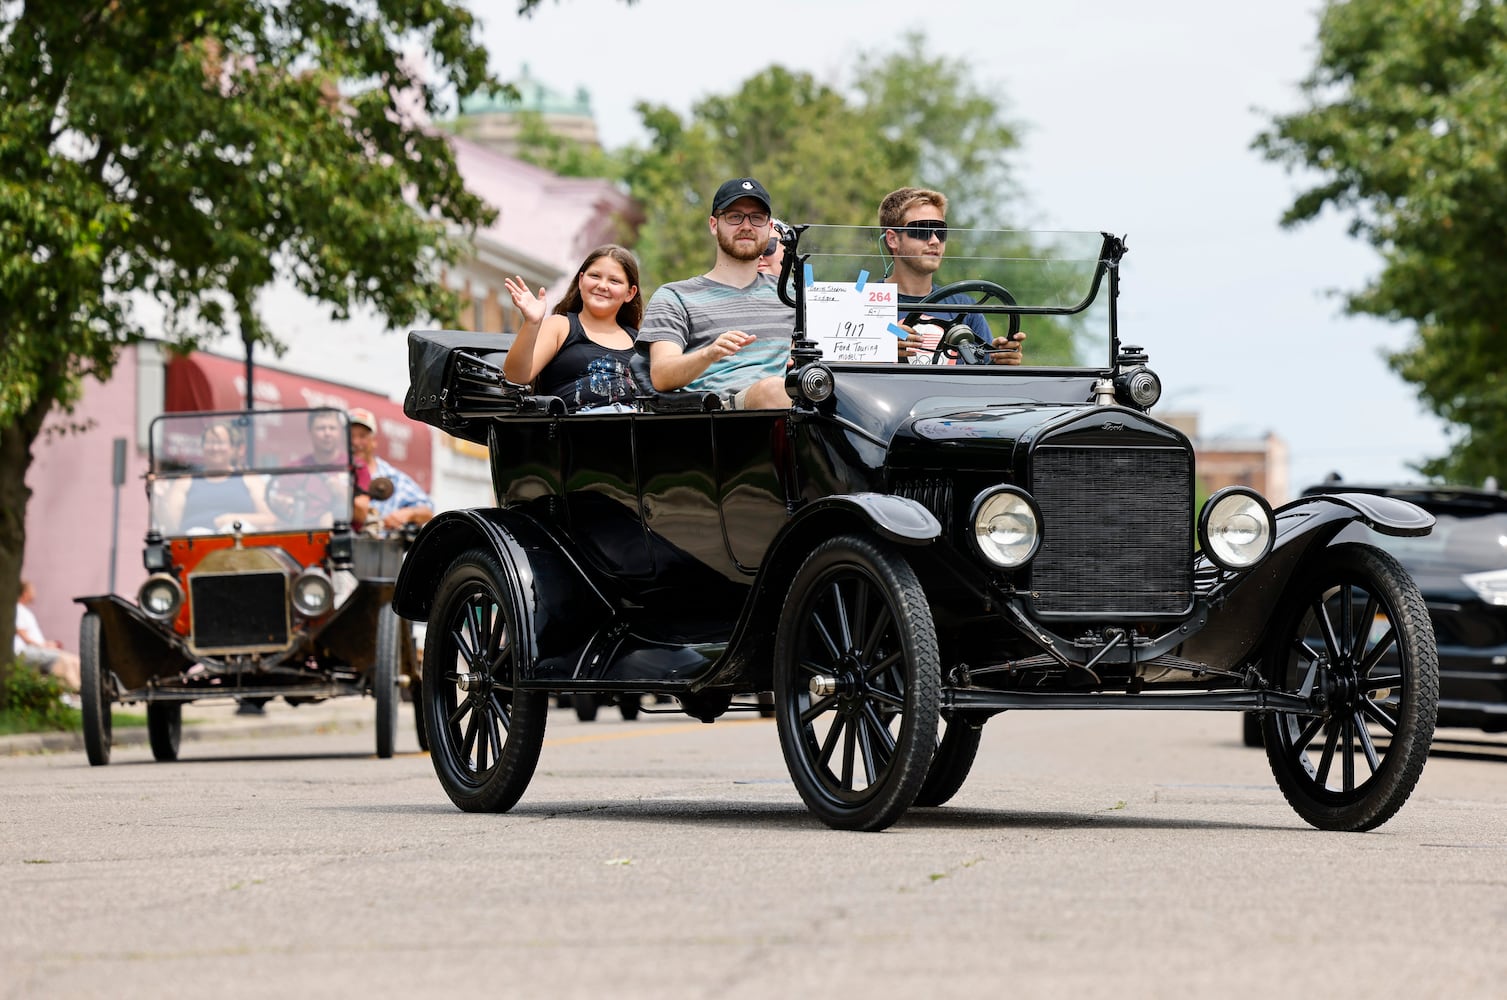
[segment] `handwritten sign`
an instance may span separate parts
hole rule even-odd
[[[808,336],[816,342],[826,360],[857,362],[893,362],[898,360],[898,338],[888,329],[897,319],[898,302],[895,285],[861,282],[855,283],[813,282],[805,289],[806,327]]]

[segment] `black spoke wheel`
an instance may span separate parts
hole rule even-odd
[[[981,740],[982,726],[962,719],[942,720],[935,752],[920,791],[913,805],[924,807],[940,806],[950,800],[962,787],[976,758]]]
[[[154,759],[160,762],[175,761],[178,757],[182,726],[182,702],[150,702],[147,706],[147,715],[149,742]]]
[[[96,766],[106,765],[110,762],[112,742],[112,714],[113,688],[108,667],[104,660],[100,617],[93,611],[83,614],[80,630],[81,711],[85,749],[90,764]]]
[[[437,594],[427,633],[422,686],[423,709],[432,761],[444,790],[461,810],[503,812],[517,803],[534,773],[543,741],[549,696],[541,692],[521,692],[516,689],[518,658],[518,610],[504,571],[493,555],[475,549],[458,557],[447,569]]]
[[[1294,599],[1282,617],[1268,665],[1269,677],[1280,690],[1317,696],[1314,712],[1272,712],[1263,719],[1263,737],[1272,771],[1287,800],[1303,819],[1322,830],[1367,831],[1388,820],[1406,801],[1418,781],[1428,754],[1436,722],[1439,679],[1435,640],[1427,608],[1414,582],[1392,556],[1372,546],[1346,543],[1322,552],[1307,578],[1292,581]]]
[[[599,707],[595,694],[578,694],[572,696],[572,705],[578,720],[585,722],[593,721],[597,718]]]
[[[382,606],[378,612],[374,659],[371,670],[371,692],[376,703],[375,723],[376,755],[384,760],[394,755],[398,721],[398,706],[401,699],[399,685],[402,651],[402,621],[389,606]]]
[[[795,786],[810,810],[826,824],[837,829],[881,830],[895,822],[912,805],[926,778],[937,740],[940,668],[934,624],[920,583],[906,559],[866,538],[845,535],[824,543],[811,554],[794,578],[778,632],[775,665],[775,712],[781,747]]]
[[[640,695],[635,693],[625,693],[617,695],[617,702],[621,716],[626,721],[632,721],[638,718],[640,710]]]

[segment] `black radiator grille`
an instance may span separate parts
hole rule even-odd
[[[891,489],[895,495],[915,500],[928,509],[938,520],[945,534],[950,534],[953,505],[953,484],[951,478],[940,476],[905,476],[896,478]]]
[[[1045,613],[1118,613],[1177,614],[1190,607],[1192,584],[1192,469],[1189,453],[1173,448],[1046,447],[1034,451],[1032,492],[1043,514],[1043,544],[1031,567],[1031,589],[1036,610]]]
[[[287,577],[282,572],[267,573],[232,573],[189,576],[194,647],[201,650],[273,649],[285,647],[289,640]]]

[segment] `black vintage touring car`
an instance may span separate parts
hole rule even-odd
[[[148,488],[150,522],[142,555],[149,574],[134,600],[115,594],[84,596],[80,638],[84,740],[90,764],[107,765],[111,756],[113,703],[145,703],[152,754],[159,762],[178,758],[184,703],[220,699],[260,702],[280,697],[295,705],[339,696],[371,694],[375,699],[376,753],[389,758],[394,752],[398,704],[404,688],[416,688],[420,667],[411,625],[393,613],[390,603],[405,537],[356,531],[352,526],[354,485],[346,413],[335,408],[167,414],[152,423]],[[371,493],[391,492],[391,482],[372,480]]]
[[[549,695],[671,695],[687,714],[708,722],[772,689],[779,738],[794,784],[811,812],[833,828],[881,830],[913,807],[943,804],[964,784],[990,717],[1021,709],[1206,709],[1261,712],[1272,773],[1297,814],[1320,829],[1365,830],[1383,823],[1405,803],[1423,768],[1435,722],[1438,679],[1434,638],[1420,593],[1392,557],[1366,544],[1332,544],[1344,526],[1359,522],[1385,534],[1425,535],[1433,518],[1408,503],[1363,494],[1309,498],[1275,510],[1249,488],[1223,489],[1195,510],[1194,448],[1181,432],[1147,415],[1161,389],[1141,349],[1121,344],[1115,319],[1123,241],[1108,234],[952,232],[946,265],[967,274],[918,301],[884,307],[878,229],[808,226],[790,235],[780,290],[795,311],[789,410],[723,411],[715,394],[646,394],[637,413],[566,415],[561,403],[504,380],[496,337],[447,332],[411,334],[409,414],[489,448],[499,507],[443,513],[420,533],[400,573],[394,605],[400,615],[428,623],[422,702],[433,762],[445,791],[462,810],[507,810],[524,794],[541,750]],[[984,314],[997,334],[1027,329],[1026,365],[997,365],[965,318]],[[938,327],[932,364],[898,363],[892,321]]]

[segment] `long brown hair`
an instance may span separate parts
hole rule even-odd
[[[579,313],[584,306],[579,287],[581,275],[595,262],[605,256],[609,256],[622,266],[630,286],[634,288],[634,296],[622,304],[615,317],[620,326],[637,330],[642,320],[644,305],[639,279],[639,265],[633,253],[620,245],[608,244],[599,247],[590,252],[580,266],[563,299],[553,310],[553,314],[564,315],[574,312]]]

